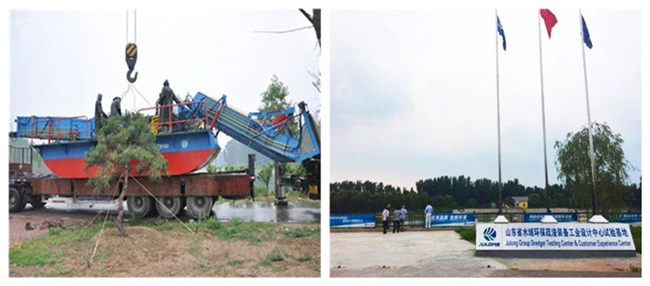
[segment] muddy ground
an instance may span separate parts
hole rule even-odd
[[[252,239],[222,239],[215,234],[198,231],[194,235],[175,222],[173,227],[132,226],[125,227],[129,237],[121,237],[115,228],[107,228],[102,234],[98,231],[91,236],[79,239],[60,232],[62,227],[69,231],[82,232],[86,229],[99,228],[103,217],[97,220],[99,224],[89,225],[93,219],[88,216],[75,217],[57,216],[40,216],[32,214],[10,214],[10,251],[14,253],[14,260],[10,259],[9,272],[10,277],[209,277],[320,277],[320,233],[305,237],[287,237],[282,235],[283,231],[300,228],[311,229],[320,225],[308,224],[262,224],[264,230],[274,234],[272,238]],[[28,254],[35,249],[42,249],[45,254],[42,262],[34,265],[16,264],[21,250]],[[88,263],[100,235],[100,242],[92,264]],[[48,234],[48,227],[57,226],[54,230]]]

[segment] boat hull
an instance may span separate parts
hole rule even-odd
[[[196,132],[188,132],[159,135],[156,138],[156,143],[159,147],[162,155],[168,163],[167,172],[168,175],[181,175],[190,173],[199,169],[210,163],[210,161],[218,155],[220,149],[212,134],[208,131],[198,131]],[[94,177],[98,170],[97,166],[92,167],[85,170],[86,164],[84,160],[85,154],[91,150],[95,146],[97,142],[93,140],[85,141],[70,142],[49,144],[34,146],[38,151],[47,167],[56,175],[61,178],[80,179]],[[138,176],[142,176],[146,174],[137,174],[134,170],[131,175]]]

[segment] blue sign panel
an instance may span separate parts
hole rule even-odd
[[[330,217],[330,227],[375,227],[375,214],[331,214]]]
[[[431,227],[438,226],[458,226],[475,225],[475,214],[473,213],[453,214],[455,213],[434,213],[431,217]],[[423,221],[423,226],[425,226],[426,218]]]
[[[565,212],[561,213],[525,213],[524,216],[524,222],[527,223],[533,223],[540,222],[543,217],[547,215],[551,215],[552,216],[559,222],[578,222],[578,217],[577,213],[573,212]]]
[[[617,213],[612,215],[612,221],[620,222],[621,223],[636,224],[640,224],[641,222],[641,215],[640,211],[635,213]]]

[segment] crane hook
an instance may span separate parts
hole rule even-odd
[[[133,70],[129,70],[127,73],[127,79],[130,83],[134,83],[137,80],[138,72],[135,72],[135,76],[133,77],[131,77],[132,71],[133,73]]]
[[[129,72],[128,70],[127,75],[127,79],[130,83],[134,83],[137,79],[137,77],[138,73],[136,71],[135,76],[136,77],[131,77],[131,74],[137,61],[137,50],[138,52],[137,45],[134,43],[128,43],[126,46],[125,55],[126,53],[125,58]]]

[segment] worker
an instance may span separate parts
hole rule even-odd
[[[172,90],[169,86],[168,80],[164,80],[162,91],[159,95],[158,105],[162,106],[159,113],[160,115],[160,122],[163,126],[162,130],[167,131],[169,128],[169,122],[172,121],[172,105],[174,101],[177,104],[182,104],[177,98]]]
[[[97,98],[95,108],[95,128],[94,130],[95,134],[98,132],[101,127],[102,121],[103,119],[108,117],[104,111],[103,110],[101,100],[102,102],[102,95],[100,92],[97,96]]]
[[[121,107],[120,102],[121,104],[121,98],[119,97],[114,97],[113,100],[111,107],[111,112],[110,116],[122,116]]]

